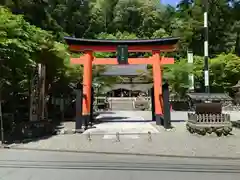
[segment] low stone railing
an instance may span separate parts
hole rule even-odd
[[[202,114],[188,113],[188,119],[189,121],[193,121],[197,123],[221,123],[230,122],[230,114]]]

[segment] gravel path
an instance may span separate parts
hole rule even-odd
[[[167,131],[163,128],[155,125],[155,122],[145,122],[142,120],[148,120],[151,116],[151,112],[145,111],[123,111],[119,112],[102,113],[102,116],[106,116],[114,122],[107,122],[96,125],[96,129],[90,129],[82,134],[66,134],[53,136],[49,138],[23,144],[18,144],[12,145],[12,147],[19,148],[35,149],[54,150],[79,151],[104,152],[119,153],[135,153],[150,154],[173,155],[190,156],[235,157],[240,157],[240,129],[233,129],[233,135],[218,137],[215,134],[211,135],[202,136],[194,134],[190,134],[185,127],[185,122],[174,122],[171,124],[175,127],[169,131]],[[172,112],[172,118],[176,120],[186,120],[187,116],[187,112]],[[74,128],[74,122],[68,122],[63,124],[64,128],[69,129]],[[237,120],[240,113],[236,112],[231,114],[232,120]],[[116,132],[120,132],[120,141],[117,141],[116,136]],[[121,117],[117,120],[123,122],[115,122],[116,117]],[[89,133],[91,133],[91,140],[88,139]],[[151,138],[149,138],[149,130],[151,133]]]
[[[188,133],[185,128],[185,123],[172,123],[176,127],[169,131],[167,131],[160,127],[156,128],[160,131],[152,134],[152,140],[150,141],[147,133],[143,134],[138,134],[138,138],[125,138],[126,136],[130,136],[125,134],[124,136],[120,134],[120,142],[116,142],[116,138],[104,138],[105,134],[92,134],[92,140],[88,141],[87,134],[81,134],[57,135],[50,138],[24,144],[19,144],[14,146],[14,147],[34,149],[80,151],[104,152],[123,153],[132,153],[155,154],[171,155],[194,156],[230,157],[240,157],[240,129],[233,129],[233,135],[227,136],[218,137],[215,135],[211,135],[201,136]]]

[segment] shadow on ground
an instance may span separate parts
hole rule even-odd
[[[134,122],[151,122],[151,120],[145,120],[133,119],[129,119],[129,117],[116,116],[114,117],[110,116],[107,116],[99,118],[96,119],[96,123],[100,123],[115,122],[131,122],[129,123]]]
[[[5,132],[4,137],[4,143],[8,145],[8,144],[19,143],[27,143],[37,141],[44,139],[47,139],[55,135],[57,135],[57,131],[65,127],[61,126],[61,122],[59,121],[53,121],[41,120],[43,121],[25,122],[15,126],[14,129],[10,132]]]
[[[240,129],[240,120],[236,121],[232,121],[232,123],[233,127]]]
[[[106,114],[117,114],[115,112],[109,111],[98,111],[95,113],[101,115]]]

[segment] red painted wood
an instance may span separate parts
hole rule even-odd
[[[160,58],[160,53],[158,52],[153,52],[153,57],[152,55],[153,61],[153,70],[152,68],[153,73],[154,91],[154,96],[155,110],[155,114],[158,115],[162,115],[163,113],[162,95],[162,79],[161,62],[157,60]]]
[[[117,59],[115,58],[94,58],[93,62],[91,62],[95,65],[117,65],[118,63]],[[129,58],[128,61],[129,64],[153,64],[153,59],[151,58]],[[71,58],[71,63],[74,64],[84,64],[85,60],[86,62],[86,57],[84,56],[79,57],[81,58]],[[162,57],[161,60],[161,64],[174,64],[174,58]]]
[[[91,100],[92,76],[92,64],[93,56],[92,52],[87,52],[85,56],[86,57],[86,61],[84,61],[83,72],[83,93],[85,97],[84,99],[83,97],[82,111],[83,115],[90,115]]]

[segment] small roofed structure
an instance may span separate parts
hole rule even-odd
[[[194,107],[196,104],[208,102],[214,103],[227,104],[232,102],[232,99],[228,94],[224,93],[189,93],[188,92],[187,97],[189,103],[190,109],[194,109]]]
[[[224,93],[210,93],[212,94],[206,93],[189,93],[186,95],[192,99],[192,100],[197,101],[231,101],[232,99],[228,94]]]
[[[146,80],[137,80],[137,82],[136,83],[136,78],[140,79],[138,78],[143,74],[148,74],[147,65],[143,64],[139,64],[141,65],[116,65],[108,66],[107,71],[106,71],[100,75],[105,76],[116,76],[121,77],[121,82],[117,82],[116,84],[111,87],[106,87],[103,91],[107,92],[108,96],[115,97],[133,97],[138,96],[140,92],[145,93],[147,93],[150,88],[152,87],[152,83],[150,82],[146,82]]]

